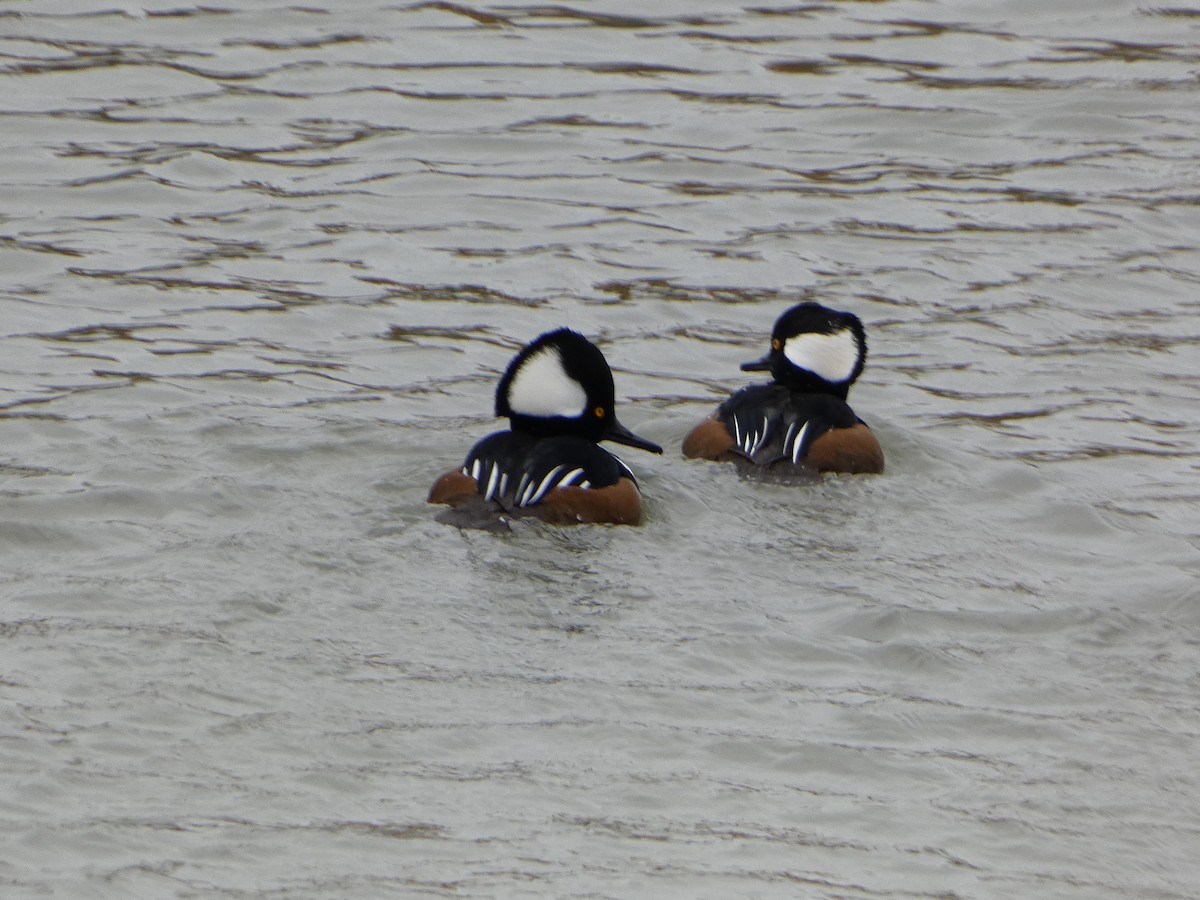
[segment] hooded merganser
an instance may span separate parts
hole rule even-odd
[[[502,525],[504,517],[533,516],[555,524],[589,523],[640,524],[641,498],[633,472],[617,457],[598,446],[598,441],[609,440],[661,454],[663,448],[634,434],[618,422],[614,410],[615,395],[612,373],[601,351],[582,335],[565,328],[545,333],[523,348],[509,364],[497,387],[495,412],[510,419],[510,430],[497,432],[481,439],[468,454],[462,467],[445,472],[433,485],[427,501],[458,507],[485,505],[470,522],[447,518],[453,524]]]
[[[873,433],[846,402],[848,391],[863,369],[867,344],[861,320],[851,313],[832,310],[814,302],[804,302],[785,311],[774,324],[769,353],[762,359],[741,365],[743,371],[770,371],[774,381],[742,388],[723,402],[711,416],[694,428],[683,441],[683,454],[692,458],[735,461],[749,472],[771,476],[808,475],[820,472],[875,473],[884,471],[883,451]]]

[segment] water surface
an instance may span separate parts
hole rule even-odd
[[[1197,293],[1200,282],[1200,14],[1183,6],[1098,1],[1067,10],[1035,2],[581,3],[571,6],[349,2],[337,5],[14,2],[0,14],[0,769],[0,884],[6,897],[1187,897],[1196,895],[1199,595]],[[564,324],[595,338],[614,366],[622,421],[669,449],[663,457],[626,451],[648,501],[645,527],[556,529],[525,522],[509,535],[463,532],[434,523],[424,492],[488,430],[495,378],[522,342]],[[851,399],[886,449],[888,473],[787,489],[741,481],[730,467],[682,460],[675,451],[686,430],[747,377],[737,364],[761,356],[774,317],[801,298],[855,311],[867,324],[871,358]]]

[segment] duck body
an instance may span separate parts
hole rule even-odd
[[[763,359],[742,365],[744,371],[770,370],[773,382],[747,386],[735,392],[686,436],[682,448],[686,457],[735,462],[745,473],[773,478],[831,473],[876,473],[884,471],[883,451],[872,431],[846,402],[849,388],[862,370],[867,350],[861,322],[853,314],[834,311],[815,303],[803,303],[785,312],[776,323],[769,353]]]
[[[851,473],[874,473],[883,471],[883,452],[873,433],[844,400],[828,394],[798,393],[774,383],[748,386],[738,391],[720,405],[712,415],[693,429],[684,442],[683,451],[687,457],[735,462],[748,471],[758,470],[765,475],[808,475],[828,472]]]
[[[504,527],[506,519],[532,517],[554,524],[604,523],[638,525],[642,518],[641,496],[634,473],[617,457],[597,444],[605,439],[660,453],[661,447],[628,431],[615,417],[612,374],[600,350],[583,336],[566,329],[546,333],[525,347],[510,364],[497,389],[496,412],[510,419],[511,429],[487,435],[471,448],[462,466],[442,474],[432,487],[427,501],[452,507],[442,521],[469,527]]]
[[[532,516],[554,524],[594,523],[639,524],[642,516],[640,492],[634,474],[620,459],[592,442],[573,436],[538,437],[513,431],[499,431],[480,440],[468,454],[462,467],[445,473],[434,485],[428,502],[460,506],[469,501],[486,503],[512,518]]]

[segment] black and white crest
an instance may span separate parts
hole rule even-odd
[[[813,302],[806,302],[793,307],[780,316],[773,329],[770,352],[763,359],[742,365],[746,371],[769,370],[776,381],[794,390],[826,393],[845,398],[850,386],[861,373],[866,357],[866,342],[864,329],[858,317],[850,313],[833,310]]]
[[[583,385],[567,373],[561,347],[554,343],[546,343],[536,350],[523,356],[513,365],[504,400],[511,414],[526,416],[575,418],[583,415],[587,411],[588,397]]]
[[[602,352],[590,341],[576,332],[563,328],[543,334],[525,347],[512,361],[500,381],[496,395],[496,414],[509,418],[514,431],[541,437],[573,436],[596,442],[608,440],[661,454],[661,447],[632,433],[619,422],[615,414],[615,394],[612,373]]]
[[[611,372],[601,351],[583,336],[568,329],[559,329],[540,336],[528,345],[512,360],[498,385],[496,396],[496,414],[510,418],[515,429],[537,434],[571,433],[597,440],[601,439],[607,419],[612,418],[614,389]]]

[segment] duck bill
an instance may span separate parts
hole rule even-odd
[[[740,366],[742,371],[769,371],[771,368],[771,357],[769,353],[768,355],[759,360],[745,363]]]
[[[662,447],[650,441],[635,434],[620,423],[614,416],[608,429],[604,434],[603,439],[614,442],[660,454],[664,451]]]

